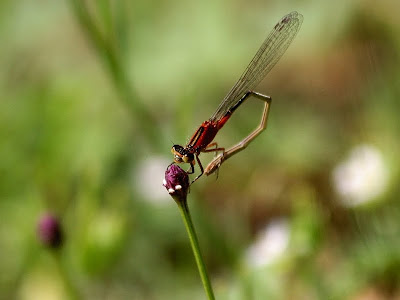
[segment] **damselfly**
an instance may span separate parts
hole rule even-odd
[[[298,32],[304,16],[294,11],[282,18],[274,27],[242,75],[223,100],[211,118],[201,124],[185,147],[178,145],[173,145],[171,151],[174,155],[174,163],[190,163],[190,168],[188,174],[194,173],[195,160],[198,164],[200,169],[200,173],[192,182],[196,181],[201,175],[205,173],[209,175],[216,171],[225,160],[244,149],[253,140],[265,129],[269,110],[272,101],[271,97],[252,91],[261,81],[273,67],[283,55]],[[217,143],[213,141],[217,133],[221,129],[238,107],[250,97],[250,95],[265,102],[264,108],[260,124],[255,130],[239,143],[227,150],[225,148],[219,147]],[[204,169],[198,156],[203,152],[222,152]]]

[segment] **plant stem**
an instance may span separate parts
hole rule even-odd
[[[53,257],[55,261],[56,266],[63,281],[66,289],[66,291],[68,294],[69,299],[73,300],[77,300],[81,299],[79,292],[71,276],[67,266],[66,265],[61,256],[61,252],[58,250],[62,250],[60,249],[54,249],[53,253]]]
[[[89,10],[86,3],[80,0],[69,0],[74,14],[81,25],[82,29],[86,32],[87,37],[103,62],[107,69],[115,87],[120,96],[121,101],[125,104],[133,118],[141,126],[140,130],[146,134],[151,142],[156,143],[160,140],[159,135],[160,129],[157,125],[157,121],[150,111],[146,107],[143,102],[139,101],[139,97],[131,85],[118,43],[112,28],[112,17],[107,10],[110,3],[107,1],[98,1],[99,9],[102,13],[106,28],[105,33],[101,30]],[[146,126],[142,124],[150,124],[155,126]]]
[[[183,201],[177,201],[178,206],[180,210],[186,229],[188,233],[193,252],[197,265],[202,282],[207,295],[208,299],[215,299],[210,281],[208,275],[206,267],[202,257],[199,244],[193,223],[191,217],[188,205],[186,199]]]

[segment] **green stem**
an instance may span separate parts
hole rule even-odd
[[[66,291],[68,294],[69,299],[73,300],[77,300],[81,299],[81,298],[73,280],[67,267],[63,259],[62,259],[60,249],[52,249],[50,250],[54,250],[52,254],[55,261],[56,266],[63,281],[66,289]]]
[[[89,11],[85,2],[80,0],[69,0],[74,13],[82,28],[86,32],[87,36],[101,59],[107,68],[116,89],[120,96],[121,101],[125,104],[133,118],[137,121],[137,124],[142,125],[141,130],[146,133],[150,141],[156,143],[160,140],[159,136],[160,128],[157,126],[146,126],[142,124],[149,124],[157,125],[157,121],[144,104],[139,99],[138,95],[132,87],[127,74],[126,68],[122,59],[122,55],[112,30],[112,24],[111,15],[108,15],[107,9],[108,1],[100,1],[101,10],[107,27],[104,34]]]
[[[202,257],[199,244],[193,223],[191,217],[188,205],[186,200],[184,201],[177,201],[177,203],[187,231],[189,236],[190,241],[197,265],[202,282],[207,295],[208,299],[215,299],[210,281],[208,275],[206,267]]]

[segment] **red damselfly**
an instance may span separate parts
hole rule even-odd
[[[240,78],[225,97],[211,118],[201,124],[185,147],[178,145],[173,145],[171,151],[174,155],[174,163],[190,163],[190,168],[188,174],[194,173],[195,160],[198,164],[200,169],[200,173],[192,182],[196,181],[201,175],[205,173],[209,175],[216,171],[225,160],[244,149],[253,140],[266,128],[266,123],[270,106],[272,101],[271,97],[252,91],[261,81],[273,67],[283,55],[298,32],[303,20],[303,16],[297,12],[293,12],[283,17],[274,27]],[[264,108],[260,124],[254,131],[239,143],[227,150],[225,148],[219,147],[217,143],[213,141],[217,133],[229,119],[234,112],[241,104],[247,100],[251,95],[265,102]],[[204,169],[199,158],[200,153],[205,152],[222,152]]]

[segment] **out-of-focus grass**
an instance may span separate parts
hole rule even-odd
[[[191,188],[190,202],[200,241],[213,282],[217,299],[383,299],[399,297],[398,281],[399,253],[398,232],[400,216],[398,200],[400,167],[399,158],[400,35],[398,4],[381,2],[281,2],[205,1],[201,2],[97,1],[2,1],[0,5],[0,94],[0,291],[3,298],[98,299],[203,299],[204,295],[184,229],[175,206],[161,186],[163,172],[171,159],[169,150],[173,142],[184,144],[196,126],[209,116],[238,77],[272,26],[286,13],[296,9],[304,15],[303,27],[286,54],[257,90],[272,96],[273,102],[267,131],[246,149],[223,165],[217,177],[203,178]],[[333,175],[338,166],[348,163],[350,153],[359,146],[381,157],[383,168],[381,179],[373,176],[378,164],[364,159],[341,184],[362,180],[364,188],[359,191],[353,187],[352,196],[361,193],[362,202],[356,206],[351,198],[340,192]],[[249,101],[230,121],[217,137],[220,145],[229,146],[244,137],[258,122],[260,107],[256,101]],[[65,231],[65,244],[56,255],[40,246],[35,234],[38,217],[48,210],[59,216]],[[384,186],[373,198],[369,192],[383,178]],[[202,155],[205,162],[212,156]]]

